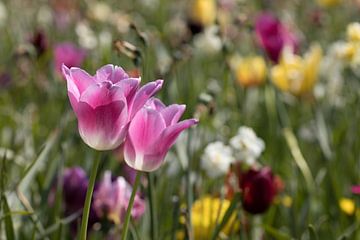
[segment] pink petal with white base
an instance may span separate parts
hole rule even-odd
[[[132,119],[136,113],[147,101],[149,99],[158,91],[161,89],[163,82],[163,80],[157,80],[153,82],[150,82],[141,87],[134,97],[134,98],[130,107],[130,119]]]
[[[78,126],[80,135],[84,141],[86,143],[91,147],[97,150],[110,150],[114,149],[120,145],[123,141],[126,135],[127,130],[128,126],[127,119],[128,115],[127,114],[126,104],[122,101],[116,101],[102,106],[96,107],[95,109],[86,103],[82,102],[79,102],[77,108]]]
[[[95,77],[96,77],[96,81],[109,81],[113,83],[114,84],[124,79],[128,79],[129,77],[127,73],[120,67],[112,65],[113,64],[109,64],[102,67],[98,70],[97,71]]]

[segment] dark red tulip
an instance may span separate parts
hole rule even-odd
[[[240,175],[240,181],[239,179],[240,188],[242,192],[243,199],[242,199],[244,211],[245,210],[250,213],[255,214],[259,214],[264,212],[270,207],[277,192],[277,188],[276,179],[269,167],[265,167],[259,170],[251,169],[244,173]]]
[[[48,41],[46,36],[43,30],[37,30],[29,40],[29,41],[34,47],[36,51],[37,55],[37,56],[41,56],[48,48]]]
[[[284,46],[290,46],[295,52],[298,47],[299,41],[298,37],[293,33],[289,31],[289,29],[285,26],[274,16],[270,13],[263,13],[256,18],[255,29],[257,40],[261,47],[263,48],[270,59],[275,62],[278,62],[281,55],[281,52]]]

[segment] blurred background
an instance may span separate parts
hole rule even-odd
[[[0,190],[1,197],[0,239],[70,239],[76,237],[82,206],[84,187],[95,153],[83,143],[78,133],[76,120],[67,97],[66,82],[61,72],[61,65],[80,67],[92,75],[102,66],[109,63],[120,66],[132,77],[141,77],[142,84],[158,79],[164,79],[164,86],[157,96],[166,104],[176,103],[188,105],[183,118],[195,117],[200,120],[198,126],[183,133],[168,155],[164,166],[155,172],[143,176],[139,197],[144,208],[131,224],[131,239],[360,239],[359,183],[360,131],[360,1],[356,0],[174,0],[90,1],[58,0],[43,1],[19,0],[1,0],[0,5]],[[109,215],[113,210],[94,210],[89,227],[89,239],[114,239],[120,237],[122,214],[117,212],[116,219]],[[131,185],[133,181],[133,172],[125,164],[120,150],[107,153],[98,173],[98,180],[105,179],[104,171],[110,171],[113,180],[118,176],[124,176]],[[218,231],[218,237],[211,238],[213,231]],[[114,197],[110,190],[109,199]]]

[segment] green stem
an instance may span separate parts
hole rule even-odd
[[[132,207],[133,207],[135,197],[137,189],[139,185],[141,177],[141,172],[139,171],[136,172],[136,177],[135,182],[133,187],[131,196],[129,204],[127,210],[125,218],[124,226],[123,227],[122,236],[121,238],[122,240],[126,240],[127,236],[128,228],[130,220]]]
[[[150,228],[151,234],[151,239],[154,240],[158,239],[157,236],[157,227],[155,215],[156,210],[155,209],[155,204],[154,187],[154,180],[152,175],[150,174],[152,173],[148,173],[148,186],[149,200],[150,212],[150,216],[151,222],[150,220],[151,230]]]
[[[93,164],[92,168],[88,187],[86,195],[86,198],[83,210],[81,227],[80,234],[80,239],[82,240],[86,240],[87,233],[88,221],[91,203],[93,191],[95,183],[98,167],[100,162],[101,156],[100,152],[99,152],[95,159],[95,161]]]

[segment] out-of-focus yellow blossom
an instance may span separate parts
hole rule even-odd
[[[293,202],[292,198],[288,195],[285,195],[281,200],[282,204],[286,207],[289,208],[291,207]]]
[[[316,82],[318,78],[318,73],[322,56],[322,51],[319,45],[313,45],[310,50],[304,57],[301,57],[292,53],[289,49],[285,48],[283,52],[281,57],[280,62],[271,69],[271,78],[273,82],[277,87],[283,91],[286,91],[298,96],[305,94],[311,91]]]
[[[230,205],[230,201],[226,199],[215,198],[210,196],[206,196],[200,199],[199,199],[192,204],[191,215],[192,227],[194,239],[199,240],[205,240],[210,239],[215,228],[217,224],[221,222],[226,212]],[[226,236],[230,234],[231,232],[236,230],[239,226],[236,222],[236,214],[232,215],[229,220],[220,233],[220,235]],[[177,236],[178,239],[184,239],[184,234],[179,232]]]
[[[338,45],[337,49],[337,53],[338,57],[346,61],[355,69],[359,67],[360,63],[360,23],[354,22],[355,23],[350,23],[347,27],[347,41],[345,42],[340,42]]]
[[[317,1],[320,6],[327,7],[333,7],[338,5],[343,2],[341,1],[343,0],[317,0]]]
[[[360,23],[356,22],[352,23],[350,23],[347,27],[347,37],[349,41],[354,42],[360,42]]]
[[[355,209],[355,204],[353,200],[348,198],[341,198],[339,201],[339,206],[342,211],[346,214],[349,215],[353,215],[355,213],[356,207]]]
[[[191,19],[193,22],[202,26],[209,26],[213,24],[215,22],[216,18],[216,1],[214,0],[193,0],[190,11],[191,17]]]
[[[258,56],[250,56],[252,57],[240,58],[234,63],[234,68],[236,75],[237,80],[239,84],[246,87],[253,86],[257,86],[262,84],[265,80],[266,74],[267,74],[267,70],[265,61],[262,57]]]

